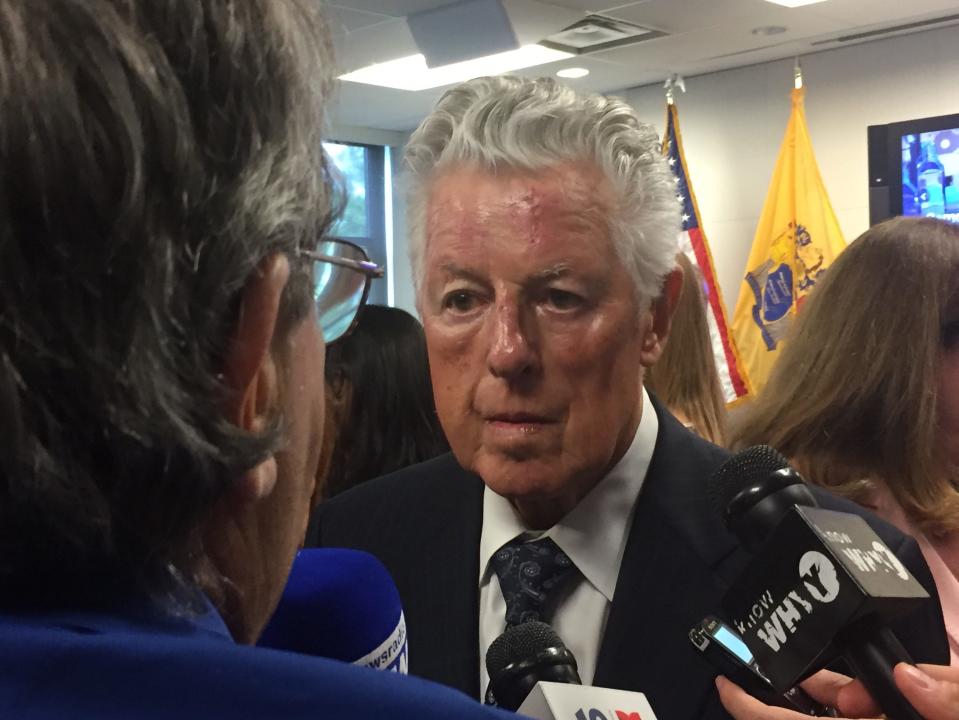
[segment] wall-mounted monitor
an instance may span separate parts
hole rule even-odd
[[[959,223],[959,114],[955,114],[868,127],[870,187],[870,223],[874,224],[894,215],[937,217]]]

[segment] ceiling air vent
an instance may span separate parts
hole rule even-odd
[[[857,42],[859,41],[877,39],[884,36],[913,32],[930,29],[934,27],[955,24],[959,19],[959,13],[947,16],[927,19],[853,34],[845,35],[830,39],[812,42],[811,45],[816,46],[837,43]]]
[[[580,21],[544,39],[540,44],[555,49],[579,55],[620,47],[664,36],[666,33],[624,21],[599,15],[589,15]]]

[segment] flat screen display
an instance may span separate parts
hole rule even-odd
[[[959,223],[959,126],[958,128],[911,133],[901,135],[902,215],[935,217]]]

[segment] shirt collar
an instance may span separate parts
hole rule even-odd
[[[551,538],[569,557],[590,583],[611,602],[613,597],[635,504],[645,479],[658,434],[658,418],[647,393],[643,388],[643,410],[640,422],[630,447],[614,468],[591,490],[569,514],[541,536]],[[507,542],[529,531],[511,503],[486,487],[484,491],[483,524],[480,545],[480,585],[484,584],[489,576],[489,562],[495,552]]]

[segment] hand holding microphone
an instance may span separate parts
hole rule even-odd
[[[742,451],[724,464],[710,480],[710,491],[732,532],[755,557],[723,599],[724,609],[777,690],[782,691],[842,655],[892,720],[922,720],[893,679],[893,669],[898,663],[912,661],[885,623],[929,600],[928,594],[860,516],[821,509],[801,477],[776,450],[762,446]]]
[[[956,720],[959,716],[959,667],[929,665],[911,666],[900,663],[894,670],[895,682],[899,690],[925,720]],[[838,709],[844,718],[880,718],[881,711],[861,682],[827,671],[821,671],[802,684],[804,689],[820,702]],[[719,677],[717,684],[723,706],[737,720],[801,720],[808,717],[800,713],[765,705],[728,680]]]

